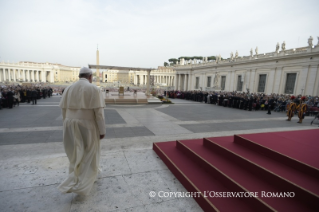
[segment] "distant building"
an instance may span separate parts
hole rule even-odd
[[[75,82],[78,78],[80,67],[65,66],[65,65],[50,63],[21,62],[15,63],[10,63],[0,62],[0,82],[48,82],[52,83],[57,82]]]
[[[222,61],[221,56],[217,56],[215,60],[208,61],[207,59],[202,61],[187,61],[182,58],[179,63],[173,67],[176,73],[175,89],[184,91],[188,90],[219,91],[223,91],[254,92],[270,94],[273,93],[298,95],[298,94],[319,96],[319,43],[314,47],[312,43],[312,36],[308,40],[308,46],[299,48],[289,49],[285,49],[286,43],[281,44],[281,50],[278,43],[276,47],[276,51],[267,53],[258,53],[257,47],[254,54],[252,48],[249,56],[239,57],[236,53],[236,56]]]

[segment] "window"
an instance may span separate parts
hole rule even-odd
[[[207,87],[211,87],[211,77],[207,77]]]
[[[242,84],[243,84],[242,80],[242,76],[240,75],[238,76],[237,85],[237,91],[242,91]]]
[[[195,89],[199,89],[199,77],[196,77],[196,80]]]
[[[296,73],[288,73],[287,76],[285,89],[285,93],[288,94],[292,94],[294,93],[294,89],[296,78]]]
[[[261,74],[263,75],[259,75],[259,81],[258,88],[258,92],[265,92],[266,77],[266,74]]]
[[[221,79],[221,90],[225,90],[225,88],[226,76],[222,76]]]

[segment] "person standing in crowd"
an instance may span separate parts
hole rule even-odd
[[[291,101],[288,106],[287,117],[288,115],[288,117],[287,121],[291,121],[291,119],[294,115],[294,113],[296,109],[296,103],[294,101],[295,97],[293,96],[291,96]]]
[[[50,98],[52,95],[53,91],[51,87],[48,87],[48,97]]]
[[[13,98],[14,94],[11,90],[10,88],[7,93],[8,104],[8,108],[11,109],[12,109],[13,105],[14,97]]]
[[[32,105],[37,104],[37,97],[38,93],[35,88],[34,90],[33,88],[32,93]]]
[[[43,99],[45,99],[47,95],[47,90],[48,89],[44,88],[42,90],[43,95]]]
[[[30,103],[32,97],[32,93],[31,89],[28,88],[26,92],[27,98],[28,103]]]
[[[60,184],[57,188],[63,193],[69,193],[73,192],[82,195],[88,195],[90,192],[94,182],[96,181],[99,170],[100,148],[100,139],[104,138],[106,132],[104,116],[104,109],[105,103],[100,90],[96,86],[92,84],[92,71],[88,68],[84,67],[80,69],[79,76],[80,80],[66,88],[63,94],[59,105],[62,110],[63,122],[63,139],[65,151],[70,162],[69,169],[69,174],[65,181]]]
[[[274,102],[274,100],[271,96],[269,97],[268,95],[267,99],[268,105],[268,110],[267,114],[270,115],[271,115],[271,109]]]
[[[16,89],[14,96],[14,105],[18,105],[19,107],[20,97],[20,92],[17,90]]]
[[[303,119],[304,119],[305,114],[307,110],[307,104],[304,103],[306,98],[305,97],[304,95],[302,98],[301,96],[300,103],[297,107],[296,109],[298,110],[298,114],[299,120],[300,121],[296,122],[301,124]]]
[[[2,94],[2,90],[0,88],[0,110],[2,110],[2,101],[3,95]]]

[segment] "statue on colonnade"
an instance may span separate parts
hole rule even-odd
[[[231,62],[233,59],[233,52],[231,52],[230,56]]]
[[[283,41],[282,45],[281,48],[282,46],[282,51],[285,51],[286,47],[284,46],[286,46],[285,41]]]
[[[279,42],[277,42],[276,49],[276,53],[278,53],[280,46]]]
[[[258,47],[256,47],[255,52],[257,56],[258,54]]]
[[[238,51],[236,49],[235,59],[239,58],[238,57]]]
[[[253,57],[253,49],[251,48],[250,52],[250,56]]]
[[[309,47],[312,47],[313,45],[313,37],[311,35],[309,39],[308,38],[308,43]]]

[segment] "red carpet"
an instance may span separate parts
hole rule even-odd
[[[303,130],[305,131],[265,133],[212,138],[154,143],[153,149],[160,157],[172,172],[188,191],[193,192],[201,192],[200,197],[193,197],[203,209],[205,211],[319,211],[319,181],[318,168],[319,154],[318,141],[319,130]],[[218,192],[256,192],[259,197],[215,197],[205,196],[209,191]],[[293,192],[294,197],[268,197],[267,192],[274,194]]]

